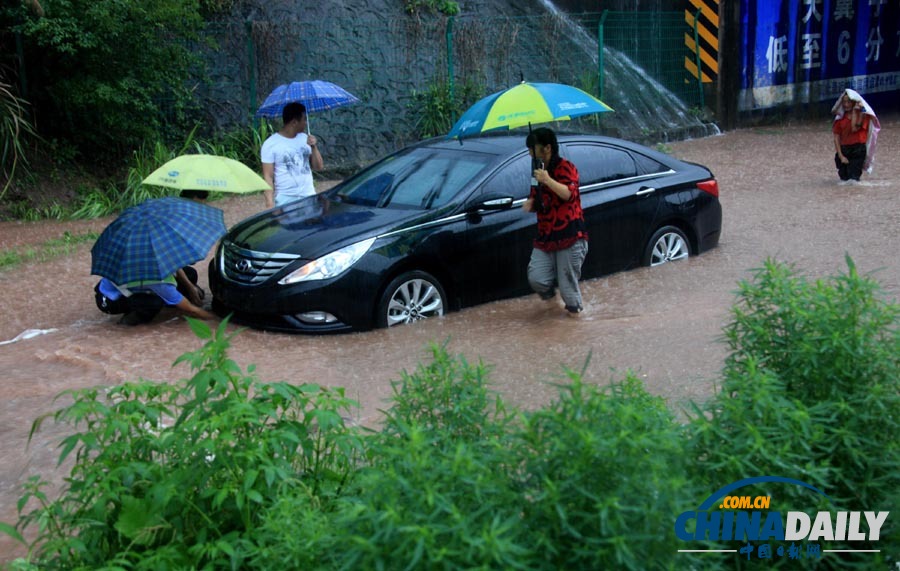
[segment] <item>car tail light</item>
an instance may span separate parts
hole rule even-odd
[[[698,189],[718,198],[719,196],[719,189],[717,181],[713,179],[697,183]]]

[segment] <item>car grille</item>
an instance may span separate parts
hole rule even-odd
[[[296,255],[261,252],[240,248],[231,243],[227,242],[223,245],[220,262],[220,267],[225,277],[232,281],[246,285],[258,285],[263,283],[293,261],[301,257]]]

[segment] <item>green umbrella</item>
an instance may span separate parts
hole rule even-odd
[[[261,176],[239,161],[222,156],[202,154],[189,154],[180,156],[165,163],[142,181],[143,184],[159,186],[182,190],[200,190],[216,192],[247,193],[265,190],[271,188]]]

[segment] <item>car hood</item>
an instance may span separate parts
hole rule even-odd
[[[431,218],[430,213],[419,210],[389,209],[349,204],[334,200],[330,196],[322,194],[307,198],[257,214],[238,223],[224,237],[236,246],[258,252],[291,254],[310,259],[315,258],[357,241],[417,223],[424,218]]]

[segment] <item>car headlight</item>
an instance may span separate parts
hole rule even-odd
[[[371,247],[377,238],[373,237],[342,248],[310,262],[304,265],[278,281],[278,285],[287,285],[305,281],[311,281],[331,278],[340,274],[349,268],[361,258]]]

